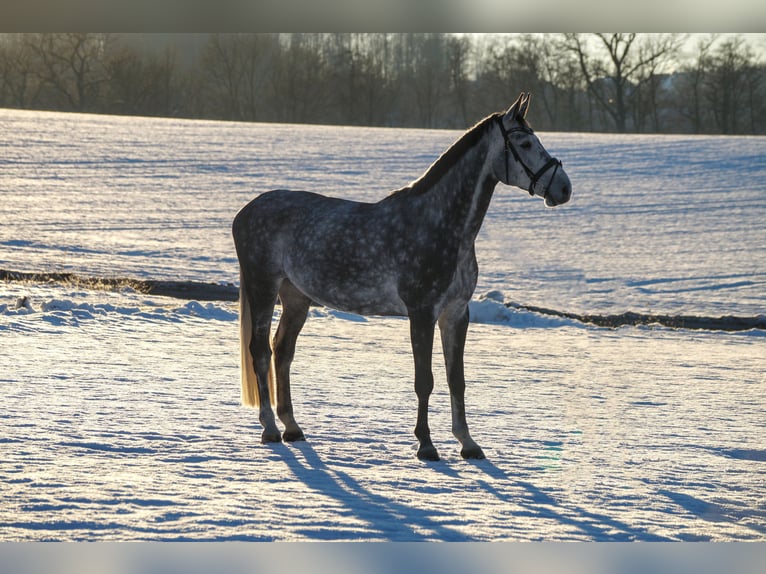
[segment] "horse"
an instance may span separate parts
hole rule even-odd
[[[263,428],[261,443],[302,441],[306,439],[294,416],[290,388],[290,368],[295,354],[297,337],[305,323],[311,303],[361,315],[408,317],[414,365],[414,386],[418,403],[415,435],[419,442],[417,457],[424,460],[439,460],[438,451],[431,441],[427,407],[434,383],[431,367],[435,327],[439,326],[451,403],[452,432],[461,445],[462,458],[484,459],[482,448],[471,438],[465,416],[464,352],[469,319],[469,306],[479,275],[474,244],[498,182],[518,187],[542,199],[548,208],[566,203],[571,197],[571,184],[559,160],[550,156],[526,120],[531,95],[523,92],[508,110],[487,116],[457,139],[418,179],[373,204],[329,197],[305,191],[275,190],[262,193],[241,209],[233,220],[232,231],[240,268],[239,293],[242,403],[259,409],[259,420]],[[281,301],[282,311],[273,340],[269,339],[276,301]],[[285,432],[279,433],[273,410],[274,403]]]

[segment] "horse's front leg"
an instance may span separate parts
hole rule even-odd
[[[481,459],[485,458],[483,451],[471,437],[469,432],[465,414],[465,400],[464,351],[469,319],[468,306],[461,306],[457,308],[445,310],[439,318],[439,325],[446,367],[447,378],[450,390],[452,419],[452,432],[462,445],[461,454],[464,459]]]
[[[415,430],[415,434],[420,444],[417,454],[418,458],[426,460],[439,460],[438,453],[431,440],[428,422],[428,407],[430,395],[433,389],[434,383],[431,366],[435,323],[432,312],[414,313],[410,315],[411,340],[415,366],[415,390],[418,400],[417,420]]]

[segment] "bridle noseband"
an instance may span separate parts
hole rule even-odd
[[[551,157],[537,172],[533,172],[529,167],[522,159],[516,149],[513,145],[510,138],[510,133],[521,132],[526,133],[530,135],[534,133],[531,128],[523,126],[514,127],[507,131],[504,125],[502,117],[497,118],[501,132],[505,141],[505,156],[506,180],[510,181],[508,151],[512,154],[515,160],[520,164],[531,181],[530,186],[528,191],[530,195],[534,196],[534,189],[541,176],[553,166],[554,171],[542,197],[546,198],[551,183],[555,177],[556,172],[562,165],[561,161],[555,158]]]

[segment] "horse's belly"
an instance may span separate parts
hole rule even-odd
[[[287,266],[287,275],[291,282],[315,302],[339,310],[364,315],[407,315],[407,309],[400,297],[394,277],[379,270],[365,270],[355,269],[353,265],[325,265],[312,265]]]
[[[333,293],[325,291],[315,296],[307,293],[315,302],[327,307],[346,312],[362,315],[399,316],[407,316],[407,309],[403,302],[397,297],[381,297],[381,293],[370,293],[368,296],[363,294],[351,296],[344,294],[334,295]]]
[[[353,289],[344,289],[342,285],[333,285],[329,283],[318,286],[308,282],[302,282],[298,277],[290,279],[299,289],[316,303],[341,311],[363,315],[400,316],[407,316],[407,309],[402,301],[394,291],[384,286],[379,286],[375,288],[367,287],[357,287]]]

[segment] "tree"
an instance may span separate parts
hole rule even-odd
[[[470,96],[470,83],[468,78],[472,49],[470,41],[466,36],[458,37],[453,36],[448,38],[446,43],[447,65],[449,72],[449,90],[453,97],[454,105],[457,116],[455,126],[464,127],[470,123],[468,108]]]
[[[549,34],[523,34],[518,37],[511,62],[517,75],[523,80],[524,86],[520,87],[521,91],[533,91],[544,115],[539,116],[535,123],[545,129],[561,129],[561,124],[565,123],[573,127],[580,126],[580,113],[578,109],[577,94],[583,90],[583,84],[577,62],[562,44]]]
[[[629,99],[633,94],[634,84],[640,71],[674,55],[680,46],[681,40],[677,34],[659,35],[651,40],[637,41],[638,37],[636,33],[619,33],[609,34],[597,33],[589,35],[594,40],[594,51],[602,57],[593,57],[584,34],[564,34],[564,46],[577,57],[588,91],[601,109],[605,111],[612,120],[618,132],[626,132],[628,125]]]
[[[268,74],[275,45],[279,40],[274,36],[263,34],[213,34],[205,47],[202,57],[202,66],[208,79],[207,84],[211,98],[215,102],[213,115],[227,119],[253,121],[260,118],[260,108],[265,90],[265,80]]]
[[[710,55],[707,62],[708,68],[704,81],[707,103],[713,115],[714,120],[720,131],[725,134],[740,133],[745,130],[745,125],[753,131],[752,116],[748,117],[748,111],[753,109],[754,102],[759,82],[753,53],[740,35],[724,40]]]
[[[0,105],[8,105],[19,108],[31,107],[35,104],[40,90],[40,83],[35,74],[34,57],[24,34],[5,34],[0,37]]]
[[[331,87],[328,99],[328,106],[332,112],[330,119],[335,122],[354,125],[384,125],[395,99],[392,78],[387,69],[387,55],[389,51],[389,34],[345,33],[336,33],[325,37],[325,59],[327,76],[326,80]]]
[[[407,51],[411,54],[406,78],[407,83],[411,88],[417,112],[416,120],[418,127],[431,128],[438,127],[441,119],[449,89],[450,77],[445,49],[445,41],[444,34],[436,33],[427,34],[408,34],[406,39]]]
[[[662,131],[661,120],[661,111],[665,106],[662,100],[669,91],[667,84],[669,67],[681,44],[686,39],[681,36],[668,36],[649,34],[644,39],[637,47],[639,64],[636,68],[633,104],[633,122],[637,131],[643,131],[648,125],[649,131],[658,132]]]
[[[167,116],[175,115],[177,110],[175,103],[180,91],[176,79],[178,68],[176,51],[174,47],[167,47],[159,53],[146,55],[141,54],[137,49],[121,46],[110,51],[106,58],[105,65],[108,75],[108,82],[103,92],[104,102],[102,108],[114,113]]]
[[[718,38],[716,35],[710,35],[699,40],[696,46],[696,55],[693,62],[682,67],[675,88],[675,108],[682,117],[691,124],[691,131],[696,134],[702,133],[705,124],[706,108],[704,100],[704,83],[710,62],[710,50]]]
[[[497,37],[486,46],[483,53],[483,63],[480,67],[480,72],[477,78],[482,94],[482,108],[496,110],[508,105],[508,101],[512,96],[521,92],[531,92],[537,96],[541,91],[542,83],[540,77],[540,60],[531,47],[534,38],[530,35],[520,39],[516,36],[508,37]]]
[[[319,34],[310,34],[292,33],[279,37],[273,48],[269,70],[266,80],[266,96],[269,108],[273,112],[271,117],[277,121],[298,123],[317,122],[327,110],[326,63],[323,56]]]
[[[550,35],[546,35],[542,48],[544,52],[543,64],[547,81],[544,103],[553,129],[575,131],[584,129],[584,115],[581,109],[582,105],[582,95],[586,88],[579,67],[579,63],[567,49],[565,45]]]
[[[758,134],[762,134],[766,133],[766,65],[753,62],[750,65],[750,71],[746,76],[747,87],[746,96],[748,114],[747,121],[743,130],[744,133]]]
[[[71,33],[44,33],[30,36],[30,46],[38,61],[36,69],[41,81],[53,90],[53,93],[62,98],[66,107],[76,111],[97,111],[99,90],[107,79],[107,75],[104,65],[104,55],[111,40],[109,34]]]

